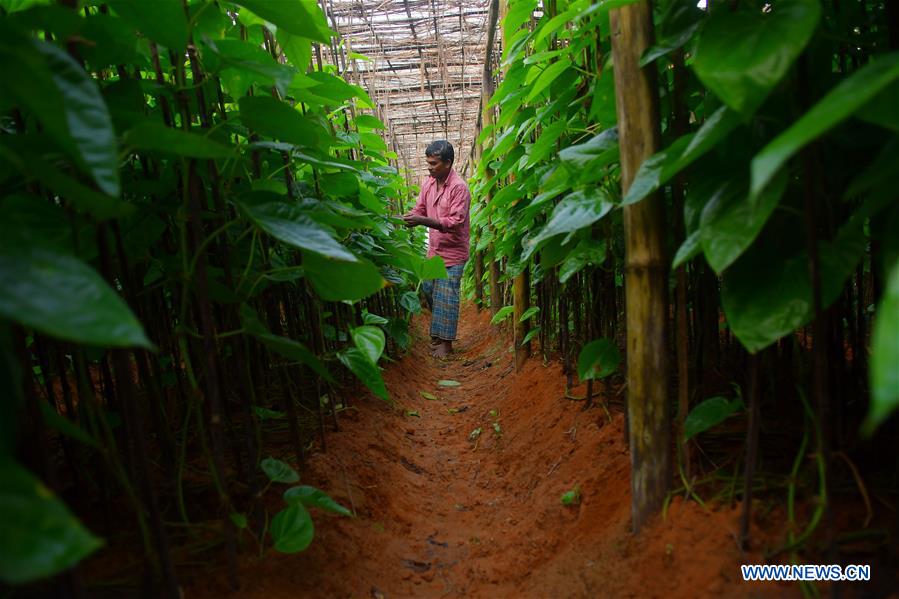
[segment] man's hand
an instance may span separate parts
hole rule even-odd
[[[443,227],[440,222],[436,219],[418,215],[405,215],[402,217],[406,226],[410,227],[420,225],[435,229],[439,231],[443,231]]]
[[[407,214],[402,216],[405,226],[411,227],[424,224],[422,221],[422,217],[418,215],[411,215]]]

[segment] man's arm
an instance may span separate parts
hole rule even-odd
[[[412,226],[421,225],[441,231],[445,230],[438,219],[430,218],[410,213],[402,217],[407,226]]]
[[[402,217],[407,227],[421,225],[440,230],[442,230],[440,222],[436,219],[430,218],[426,216],[427,212],[425,199],[426,191],[426,184],[422,184],[418,200],[414,208]]]

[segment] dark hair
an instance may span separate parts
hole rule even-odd
[[[454,160],[454,149],[450,142],[446,140],[437,140],[430,143],[425,150],[425,156],[430,157],[435,156],[444,161],[453,162]]]

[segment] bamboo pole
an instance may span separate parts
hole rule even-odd
[[[632,506],[633,529],[636,533],[662,506],[670,485],[670,420],[667,391],[668,378],[667,307],[667,264],[664,249],[664,212],[660,194],[652,194],[640,202],[624,207],[624,225],[626,256],[627,375],[629,430],[632,471]],[[639,67],[640,56],[653,42],[652,9],[649,0],[645,0],[611,11],[610,16],[621,160],[622,191],[625,195],[641,163],[660,148],[658,92],[655,66]]]
[[[521,322],[522,315],[529,309],[530,302],[529,269],[526,264],[521,272],[513,278],[512,300],[513,308],[513,338],[515,354],[515,364],[516,370],[520,369],[530,355],[530,342],[524,343],[524,339],[527,334],[527,322]],[[503,0],[500,6],[500,21],[504,21],[510,7],[510,0]],[[502,35],[502,44],[504,49],[508,48],[507,30],[503,26]]]
[[[494,42],[499,10],[499,0],[492,0],[488,10],[487,37],[484,64],[482,74],[481,103],[481,123],[483,128],[492,127],[495,121],[495,108],[487,105],[494,92],[493,61]],[[498,264],[494,258],[495,254],[494,244],[490,242],[485,259],[489,260],[488,269],[490,300],[491,311],[495,314],[501,307],[499,288],[499,273]],[[484,294],[483,285],[483,273],[485,256],[481,253],[476,253],[475,271],[476,281],[476,293],[478,298],[482,299]],[[478,160],[483,159],[483,143],[477,148]],[[492,195],[489,191],[483,202],[484,207],[488,206]],[[488,168],[487,174],[489,178],[490,173]],[[490,139],[495,139],[491,133]]]

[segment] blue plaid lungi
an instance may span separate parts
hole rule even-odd
[[[424,281],[422,287],[432,312],[430,335],[445,341],[452,341],[456,339],[460,308],[460,292],[461,280],[464,268],[464,263],[446,268],[448,278]]]

